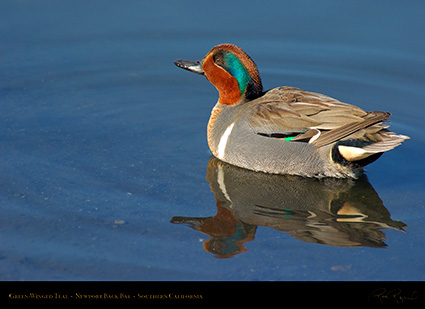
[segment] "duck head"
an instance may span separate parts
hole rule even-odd
[[[201,61],[193,61],[178,60],[173,63],[177,66],[195,73],[204,74],[209,81],[216,87],[219,93],[219,103],[227,105],[233,105],[241,102],[245,99],[252,100],[262,95],[263,88],[257,67],[253,60],[239,47],[233,44],[220,44],[211,49]]]

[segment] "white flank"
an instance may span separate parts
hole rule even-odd
[[[228,139],[233,129],[235,123],[231,123],[233,124],[229,125],[221,137],[218,146],[218,157],[219,159],[223,159],[225,154],[225,151],[227,144]]]
[[[355,147],[347,146],[343,146],[341,145],[337,147],[340,153],[346,160],[351,161],[355,161],[363,159],[371,155],[373,153],[363,150],[365,149]]]

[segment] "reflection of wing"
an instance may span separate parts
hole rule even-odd
[[[269,91],[262,97],[256,100],[256,104],[251,107],[250,117],[250,121],[255,131],[261,135],[276,137],[293,135],[292,141],[299,141],[304,140],[314,144],[319,147],[332,143],[356,132],[361,132],[357,138],[360,138],[366,134],[375,134],[388,126],[380,125],[374,125],[387,119],[391,114],[384,112],[366,112],[355,106],[341,102],[337,100],[321,94],[304,91],[300,89],[289,87],[279,87]],[[367,127],[367,131],[361,131]]]
[[[253,213],[261,218],[262,222],[267,222],[267,226],[271,227],[277,230],[288,232],[292,236],[302,241],[323,244],[332,246],[351,247],[365,246],[370,247],[387,247],[384,241],[385,235],[381,229],[394,229],[404,231],[405,224],[403,222],[393,221],[387,218],[381,221],[376,218],[369,218],[370,213],[363,213],[364,209],[359,209],[350,205],[350,203],[346,203],[339,209],[332,209],[336,213],[319,210],[295,210],[267,207],[256,205],[253,210]]]

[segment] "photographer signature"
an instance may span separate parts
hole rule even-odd
[[[412,301],[417,300],[419,295],[417,291],[414,291],[409,294],[403,294],[402,290],[400,289],[394,289],[388,290],[385,288],[379,288],[375,290],[369,295],[369,301],[375,300],[377,299],[382,303],[386,302],[386,301],[390,302],[403,303],[407,301]]]

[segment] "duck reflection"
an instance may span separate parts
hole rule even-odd
[[[365,174],[359,180],[347,179],[317,179],[286,175],[274,175],[258,173],[233,166],[213,158],[208,162],[207,177],[216,200],[217,212],[216,216],[204,218],[182,217],[173,217],[171,223],[185,224],[211,237],[204,242],[204,249],[220,258],[227,258],[247,250],[243,244],[254,239],[257,226],[266,226],[277,230],[286,232],[291,236],[303,241],[333,246],[352,247],[366,246],[371,247],[385,247],[385,234],[380,230],[388,229],[404,230],[405,224],[399,221],[393,221],[378,195],[368,181]]]

